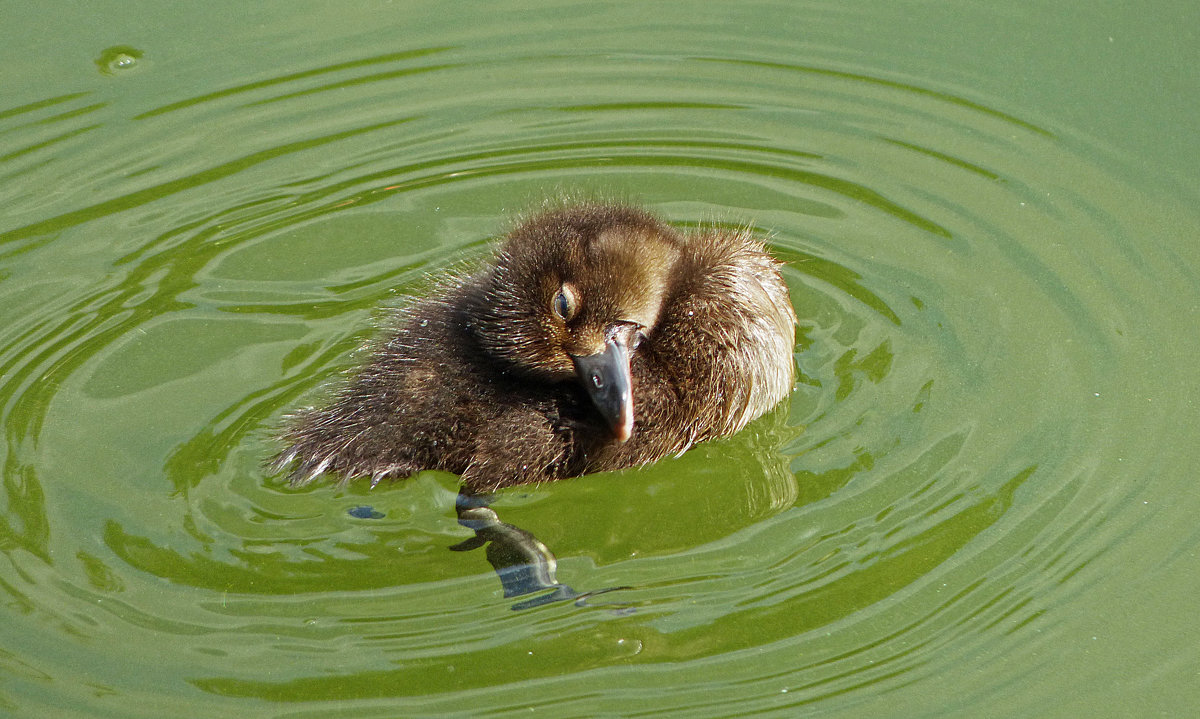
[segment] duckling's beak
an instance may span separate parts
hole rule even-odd
[[[594,404],[609,424],[618,442],[625,442],[632,434],[634,422],[630,357],[630,334],[637,329],[618,326],[609,330],[603,350],[595,354],[573,357],[577,372]]]

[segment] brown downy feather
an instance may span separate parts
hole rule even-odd
[[[473,275],[457,279],[403,310],[393,331],[358,372],[325,406],[301,411],[281,433],[286,447],[275,459],[276,469],[291,468],[290,481],[300,485],[328,473],[345,479],[405,477],[427,468],[457,473],[475,491],[641,465],[683,451],[696,442],[732,434],[779,402],[792,389],[795,317],[776,263],[747,232],[679,232],[640,210],[615,204],[583,203],[536,214],[509,234],[492,262]],[[618,389],[625,376],[629,396],[594,386],[613,378]]]

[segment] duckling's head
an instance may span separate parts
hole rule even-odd
[[[679,233],[638,209],[609,205],[581,204],[535,216],[509,234],[490,273],[485,274],[473,320],[476,336],[484,350],[517,372],[548,381],[580,380],[619,441],[627,440],[634,429],[630,361],[639,344],[652,334],[670,288],[671,269],[679,258],[683,240]]]

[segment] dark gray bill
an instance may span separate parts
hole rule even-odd
[[[619,442],[627,441],[632,433],[634,424],[630,352],[624,334],[615,333],[606,341],[604,350],[596,354],[574,358],[574,363],[580,378],[593,402],[612,429],[614,435]]]

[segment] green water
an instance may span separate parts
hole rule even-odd
[[[1190,716],[1200,704],[1196,361],[1200,345],[1200,8],[1167,0],[1120,7],[1045,1],[1014,3],[450,3],[95,4],[70,12],[9,6],[0,55],[0,550],[0,715],[22,717],[680,716]],[[432,472],[393,486],[290,489],[262,471],[274,425],[353,366],[381,308],[423,289],[433,276],[482,256],[512,215],[562,193],[635,199],[677,224],[751,224],[783,261],[799,320],[796,388],[789,401],[739,435],[645,469],[506,491],[494,504],[504,520],[533,533],[558,555],[558,578],[581,591],[628,585],[580,607],[566,601],[516,613],[482,552],[447,551],[471,534],[454,519],[455,477]],[[384,516],[360,520],[346,511],[363,504]]]

